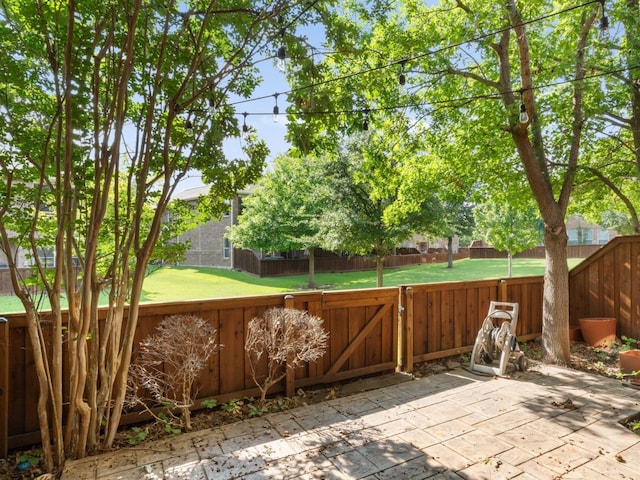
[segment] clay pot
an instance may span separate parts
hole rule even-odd
[[[640,349],[633,349],[635,350],[621,351],[620,354],[620,368],[623,374],[629,374],[640,371]],[[640,373],[634,376],[640,378]]]
[[[610,346],[612,342],[616,342],[616,318],[608,317],[593,317],[589,318],[583,318],[579,319],[581,333],[586,343],[590,344],[592,346]]]

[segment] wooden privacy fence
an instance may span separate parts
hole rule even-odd
[[[640,340],[640,235],[617,237],[572,269],[569,276],[570,301],[570,321],[576,325],[580,317],[615,317],[617,321],[617,336],[625,335]]]
[[[210,359],[207,367],[199,379],[199,398],[216,398],[220,404],[231,399],[259,395],[252,378],[244,346],[249,321],[271,307],[287,307],[305,310],[324,319],[323,327],[329,332],[329,344],[325,355],[317,361],[291,371],[285,382],[273,388],[270,392],[293,394],[296,388],[331,383],[372,374],[394,371],[401,362],[408,371],[415,360],[448,356],[455,352],[470,349],[491,300],[506,300],[501,295],[508,294],[507,282],[495,280],[478,282],[455,283],[328,292],[311,292],[214,300],[142,305],[134,345],[154,331],[156,326],[166,315],[195,314],[207,320],[217,331],[217,342],[225,346]],[[39,442],[39,430],[37,416],[37,385],[32,353],[23,315],[10,314],[6,323],[0,323],[0,427],[0,453],[6,454],[6,450]],[[540,319],[521,325],[535,330],[522,330],[522,334],[535,335],[539,333]],[[123,415],[123,424],[139,422],[142,417],[136,412]],[[531,279],[534,290],[539,288],[540,278]],[[45,339],[54,334],[45,323]]]
[[[468,249],[469,251],[469,258],[473,259],[488,258],[507,258],[507,252],[503,251],[499,251],[492,247],[472,247]],[[567,245],[567,256],[570,258],[585,258],[591,255],[603,246],[602,244],[593,244],[589,245]],[[545,258],[545,250],[544,246],[537,246],[514,255],[514,258],[523,259],[541,259]]]
[[[135,345],[155,330],[157,324],[166,316],[178,314],[195,314],[207,320],[217,331],[217,341],[225,347],[211,358],[206,369],[199,379],[199,398],[213,397],[222,402],[259,393],[251,378],[244,346],[249,321],[271,307],[287,307],[305,310],[324,319],[324,328],[329,332],[329,346],[323,358],[290,372],[285,381],[269,392],[291,394],[296,388],[330,383],[401,368],[410,372],[415,362],[445,357],[471,350],[478,330],[487,314],[490,300],[516,302],[520,304],[517,336],[524,341],[540,335],[542,324],[543,277],[524,278],[414,285],[389,288],[328,292],[304,292],[295,294],[141,305]],[[640,338],[640,237],[618,237],[570,272],[570,317],[573,322],[582,316],[612,316],[619,318],[617,334]],[[37,385],[32,352],[27,335],[24,315],[12,314],[0,321],[0,456],[7,456],[7,450],[40,442],[37,416]],[[123,416],[123,423],[139,422],[142,416],[132,412]],[[44,339],[50,339],[55,333],[44,323]]]
[[[252,250],[234,249],[233,258],[233,267],[260,277],[268,277],[301,274],[309,274],[309,258],[281,259],[259,258]],[[314,262],[315,272],[321,273],[370,270],[376,270],[376,264],[373,259],[365,256],[344,257],[332,254],[316,255]],[[418,253],[416,254],[390,255],[384,259],[384,268],[396,268],[404,266],[448,262],[448,253]],[[453,261],[468,257],[470,253],[466,252],[453,254]]]
[[[10,270],[5,267],[0,267],[0,295],[13,295],[13,286],[11,281]],[[31,276],[33,272],[32,272],[31,268],[18,268],[18,275],[22,278],[27,278]]]
[[[521,304],[516,333],[518,337],[525,340],[540,336],[542,329],[542,277],[527,277],[507,280],[493,280],[470,282],[458,282],[418,285],[403,287],[403,325],[401,337],[403,341],[401,365],[407,371],[413,370],[413,363],[451,356],[471,350],[482,322],[488,313],[489,304],[492,300],[514,302]]]
[[[270,393],[284,392],[287,384],[292,395],[295,388],[338,381],[370,374],[393,371],[397,367],[398,347],[398,288],[329,292],[310,292],[284,296],[277,295],[202,301],[141,305],[135,340],[134,357],[140,341],[155,331],[156,326],[165,316],[181,314],[195,314],[208,321],[217,331],[217,342],[225,346],[212,357],[199,379],[199,398],[215,397],[219,402],[260,394],[250,375],[250,369],[244,346],[249,321],[269,308],[286,306],[305,310],[324,319],[324,327],[329,333],[328,349],[322,359],[292,371],[285,384],[274,387]],[[24,314],[10,314],[0,326],[0,454],[6,457],[7,449],[30,445],[39,442],[39,430],[37,414],[37,385],[32,350],[28,338]],[[139,422],[142,417],[137,413],[130,413],[123,416],[123,424]],[[44,337],[49,340],[55,333],[45,319],[43,323]],[[266,362],[261,367],[266,371]]]

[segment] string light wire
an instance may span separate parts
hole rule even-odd
[[[458,42],[441,47],[421,54],[392,61],[380,66],[373,67],[356,72],[349,73],[344,75],[330,78],[325,80],[286,91],[281,93],[288,95],[328,84],[350,79],[357,76],[374,72],[412,61],[418,60],[447,50],[456,48],[469,43],[474,43],[513,29],[514,27],[510,25],[488,33],[479,35],[471,39]],[[590,0],[587,2],[541,16],[531,20],[523,21],[519,26],[526,26],[588,6],[597,3],[601,4],[602,0]],[[248,98],[229,103],[232,106],[263,100],[273,95],[265,95],[257,97]],[[300,13],[307,12],[308,9]]]
[[[336,116],[349,114],[382,112],[410,108],[422,107],[428,105],[437,105],[448,106],[457,108],[481,99],[499,99],[506,94],[518,94],[523,93],[528,90],[533,91],[570,84],[579,80],[577,79],[569,79],[538,85],[534,87],[468,96],[429,102],[411,103],[406,103],[399,105],[379,107],[371,107],[355,109],[337,110],[325,110],[293,112],[287,113],[287,115],[297,116],[314,115],[334,115]],[[613,75],[627,71],[632,71],[640,68],[640,64],[634,66],[600,72],[585,76],[582,80],[588,80],[601,77]],[[250,114],[257,116],[268,115],[272,115],[272,112],[256,112]],[[270,95],[264,98],[272,97],[274,95]]]

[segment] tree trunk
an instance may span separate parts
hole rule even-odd
[[[315,247],[309,247],[309,258],[308,256],[309,264],[309,278],[308,287],[313,289],[316,288],[315,277]]]
[[[560,365],[568,365],[570,361],[569,318],[569,286],[567,258],[567,247],[568,237],[564,225],[552,228],[545,225],[544,238],[546,261],[546,266],[544,276],[543,331],[542,336],[542,360],[546,363],[552,363]]]
[[[384,257],[380,255],[376,256],[376,269],[377,283],[377,287],[379,288],[383,287],[383,269]]]
[[[511,253],[509,251],[507,255],[508,263],[508,278],[511,278],[512,276],[512,263],[513,257]]]
[[[46,364],[46,354],[43,350],[43,346],[41,342],[42,336],[40,330],[38,314],[36,310],[30,304],[24,303],[26,309],[27,329],[32,349],[37,381],[39,389],[38,404],[37,412],[41,435],[41,443],[43,451],[43,457],[44,465],[47,471],[53,471],[53,466],[58,464],[64,465],[64,458],[54,459],[52,447],[52,439],[50,433],[50,425],[48,411],[50,386],[49,379],[50,371]],[[53,445],[57,452],[59,449],[59,445]]]
[[[528,124],[516,122],[510,131],[545,225],[544,237],[546,260],[544,280],[542,353],[544,362],[567,365],[570,360],[569,327],[569,300],[566,226],[564,221],[574,182],[574,175],[578,164],[584,119],[582,110],[584,79],[587,70],[584,66],[586,43],[596,18],[602,13],[595,7],[589,15],[582,17],[582,23],[575,48],[575,56],[570,141],[568,151],[568,164],[564,172],[564,177],[556,200],[554,187],[551,181],[550,163],[545,155],[545,138],[537,115],[529,46],[525,25],[516,6],[515,0],[507,0],[507,8],[518,46],[521,83],[525,107],[530,117],[531,132],[528,131]],[[504,43],[498,50],[501,61],[501,84],[512,85],[509,68],[510,62],[507,46],[511,34],[504,34]],[[512,91],[505,98],[505,105],[517,104]]]
[[[448,240],[448,264],[447,268],[453,268],[453,254],[452,250],[453,246],[453,237],[449,235]]]

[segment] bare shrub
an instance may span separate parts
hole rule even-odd
[[[216,343],[216,331],[202,318],[191,315],[175,315],[166,318],[156,327],[157,333],[146,337],[140,344],[139,355],[130,367],[130,382],[132,389],[132,395],[130,399],[133,403],[142,404],[156,419],[165,422],[168,428],[173,425],[186,430],[191,430],[190,408],[197,396],[197,388],[196,381],[201,371],[205,368],[210,357],[223,346]],[[149,393],[152,399],[166,408],[166,414],[155,414],[149,406],[149,399],[141,395],[141,390]],[[180,418],[174,415],[175,410],[180,411]]]
[[[323,320],[304,311],[286,308],[273,308],[266,311],[262,317],[252,319],[248,325],[248,333],[245,343],[245,350],[249,357],[252,378],[261,392],[261,399],[263,403],[269,389],[285,377],[287,368],[296,368],[304,363],[314,361],[324,355],[327,346],[328,334],[322,327]],[[259,376],[257,372],[257,364],[263,354],[267,357],[267,376]]]

